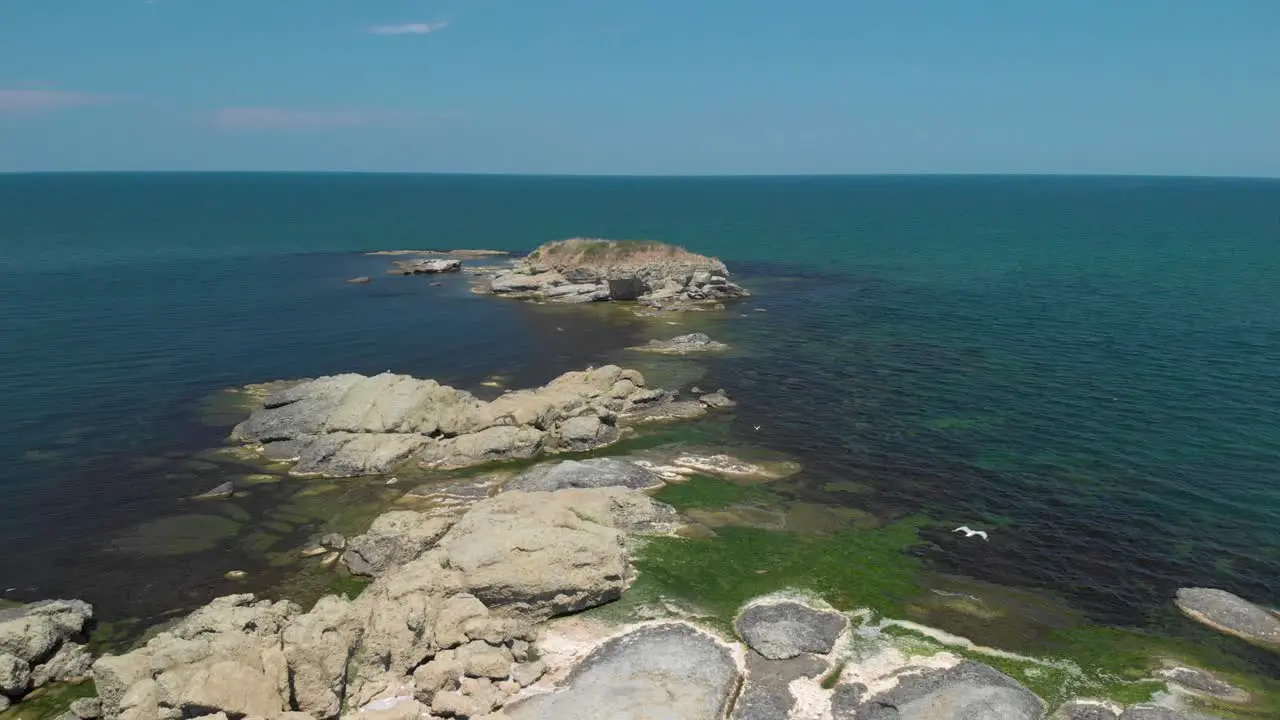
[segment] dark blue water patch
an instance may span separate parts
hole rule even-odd
[[[740,401],[738,432],[776,449],[797,453],[807,469],[795,482],[809,487],[811,499],[859,504],[887,516],[924,512],[945,524],[926,553],[935,568],[997,583],[1051,589],[1103,623],[1146,627],[1178,624],[1170,599],[1180,585],[1224,587],[1263,603],[1278,602],[1273,580],[1280,571],[1280,506],[1273,491],[1280,454],[1272,418],[1280,396],[1270,371],[1280,359],[1280,349],[1256,323],[1215,322],[1197,305],[1171,307],[1158,291],[1060,274],[1016,275],[978,291],[879,281],[854,284],[834,275],[811,274],[765,284],[753,301],[771,312],[748,316],[726,328],[727,340],[754,348],[751,356],[718,361],[710,381],[735,390]],[[859,481],[875,492],[853,498],[820,490],[833,479]],[[963,523],[990,529],[992,542],[977,545],[947,531]]]

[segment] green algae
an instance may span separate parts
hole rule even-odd
[[[6,711],[0,713],[0,720],[43,720],[56,718],[67,712],[71,703],[79,699],[97,696],[96,685],[90,680],[78,683],[53,683],[37,689],[25,696],[21,702],[15,704]]]
[[[919,542],[917,532],[924,522],[911,517],[875,530],[851,529],[825,536],[805,536],[790,532],[725,526],[712,538],[657,537],[647,540],[638,552],[636,567],[661,593],[699,606],[726,627],[742,605],[751,598],[789,588],[813,591],[841,610],[868,607],[885,614],[899,614],[906,602],[918,592],[922,561],[903,552]]]
[[[745,486],[722,479],[704,475],[692,475],[687,481],[669,484],[654,495],[655,499],[668,504],[681,511],[697,508],[721,508],[736,504],[755,502],[766,503],[777,500],[777,496],[773,493],[757,486]]]

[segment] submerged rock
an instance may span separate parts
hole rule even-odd
[[[1226,701],[1235,704],[1246,704],[1252,699],[1248,692],[1232,685],[1211,672],[1200,668],[1176,666],[1158,672],[1158,676],[1186,691],[1196,694]]]
[[[747,645],[764,657],[771,660],[785,660],[807,653],[827,654],[831,651],[837,639],[849,624],[847,618],[838,612],[817,610],[799,602],[766,600],[747,605],[735,622],[735,629]]]
[[[207,491],[196,496],[193,498],[199,500],[220,499],[228,499],[233,497],[235,490],[233,481],[227,481]]]
[[[633,350],[653,353],[681,355],[704,352],[715,352],[727,350],[729,346],[723,343],[712,340],[708,335],[701,333],[692,333],[665,340],[650,340],[646,345],[629,348]]]
[[[513,267],[499,270],[479,290],[497,295],[557,303],[579,303],[601,301],[637,301],[670,309],[690,309],[704,305],[715,305],[726,299],[748,296],[747,290],[729,280],[729,274],[722,261],[692,253],[677,247],[654,242],[633,242],[578,238],[544,244]]]
[[[1206,588],[1183,588],[1177,591],[1176,603],[1180,610],[1190,618],[1222,632],[1236,636],[1256,644],[1280,650],[1280,615],[1223,590]]]
[[[371,278],[367,276],[361,276],[357,277],[351,278],[345,282],[352,284],[365,284],[371,282]]]
[[[382,474],[410,460],[435,468],[458,468],[494,461],[534,457],[538,454],[589,450],[615,442],[621,437],[620,424],[664,419],[664,410],[678,406],[674,394],[647,388],[642,374],[610,365],[585,371],[565,373],[541,388],[509,392],[489,402],[436,382],[387,373],[371,377],[352,374],[324,377],[290,385],[263,398],[263,407],[233,429],[232,439],[260,445],[267,457],[297,460],[291,472],[339,477]],[[696,417],[706,410],[696,402],[691,412],[681,409],[681,416]]]
[[[581,461],[570,460],[534,467],[504,485],[504,491],[552,491],[567,488],[623,487],[639,490],[659,487],[664,483],[655,473],[632,462],[610,458],[594,458]]]
[[[502,713],[512,720],[640,720],[650,718],[678,718],[682,720],[718,720],[725,716],[739,682],[739,671],[730,651],[714,638],[685,624],[671,623],[637,629],[605,643],[590,654],[572,672],[559,692],[536,695],[507,706]]]

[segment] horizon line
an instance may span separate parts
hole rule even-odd
[[[1079,172],[932,172],[898,171],[804,173],[528,173],[368,170],[90,170],[0,170],[0,176],[69,175],[335,175],[466,177],[490,177],[544,179],[568,178],[585,179],[799,179],[826,178],[1051,178],[1225,180],[1251,180],[1280,181],[1280,175],[1176,174],[1159,174],[1132,172],[1093,173]]]

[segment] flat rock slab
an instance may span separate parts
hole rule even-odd
[[[945,671],[902,676],[897,685],[888,691],[865,699],[855,708],[832,708],[835,718],[855,718],[859,720],[1039,720],[1044,717],[1045,705],[1039,698],[1011,678],[985,665],[967,661]]]
[[[506,484],[503,490],[512,491],[552,491],[568,488],[622,487],[639,490],[654,488],[662,485],[663,481],[652,471],[630,462],[611,458],[596,458],[580,461],[570,460],[534,467]]]
[[[644,627],[608,641],[591,653],[568,677],[564,688],[558,692],[534,696],[504,708],[503,715],[514,720],[717,720],[723,718],[741,678],[731,651],[712,637],[680,622]]]
[[[846,628],[848,620],[837,612],[818,610],[794,601],[756,603],[744,610],[735,623],[735,628],[747,645],[764,657],[771,660],[785,660],[806,653],[826,654],[831,651],[837,638]]]
[[[1280,649],[1280,616],[1226,591],[1208,588],[1183,588],[1177,591],[1176,603],[1180,610],[1190,618],[1222,632],[1237,636],[1248,641],[1275,649]]]
[[[789,717],[797,701],[789,687],[790,683],[799,678],[814,678],[826,671],[828,663],[815,655],[804,654],[788,660],[769,660],[754,652],[749,652],[746,663],[747,669],[745,686],[735,703],[731,720],[775,720]]]

